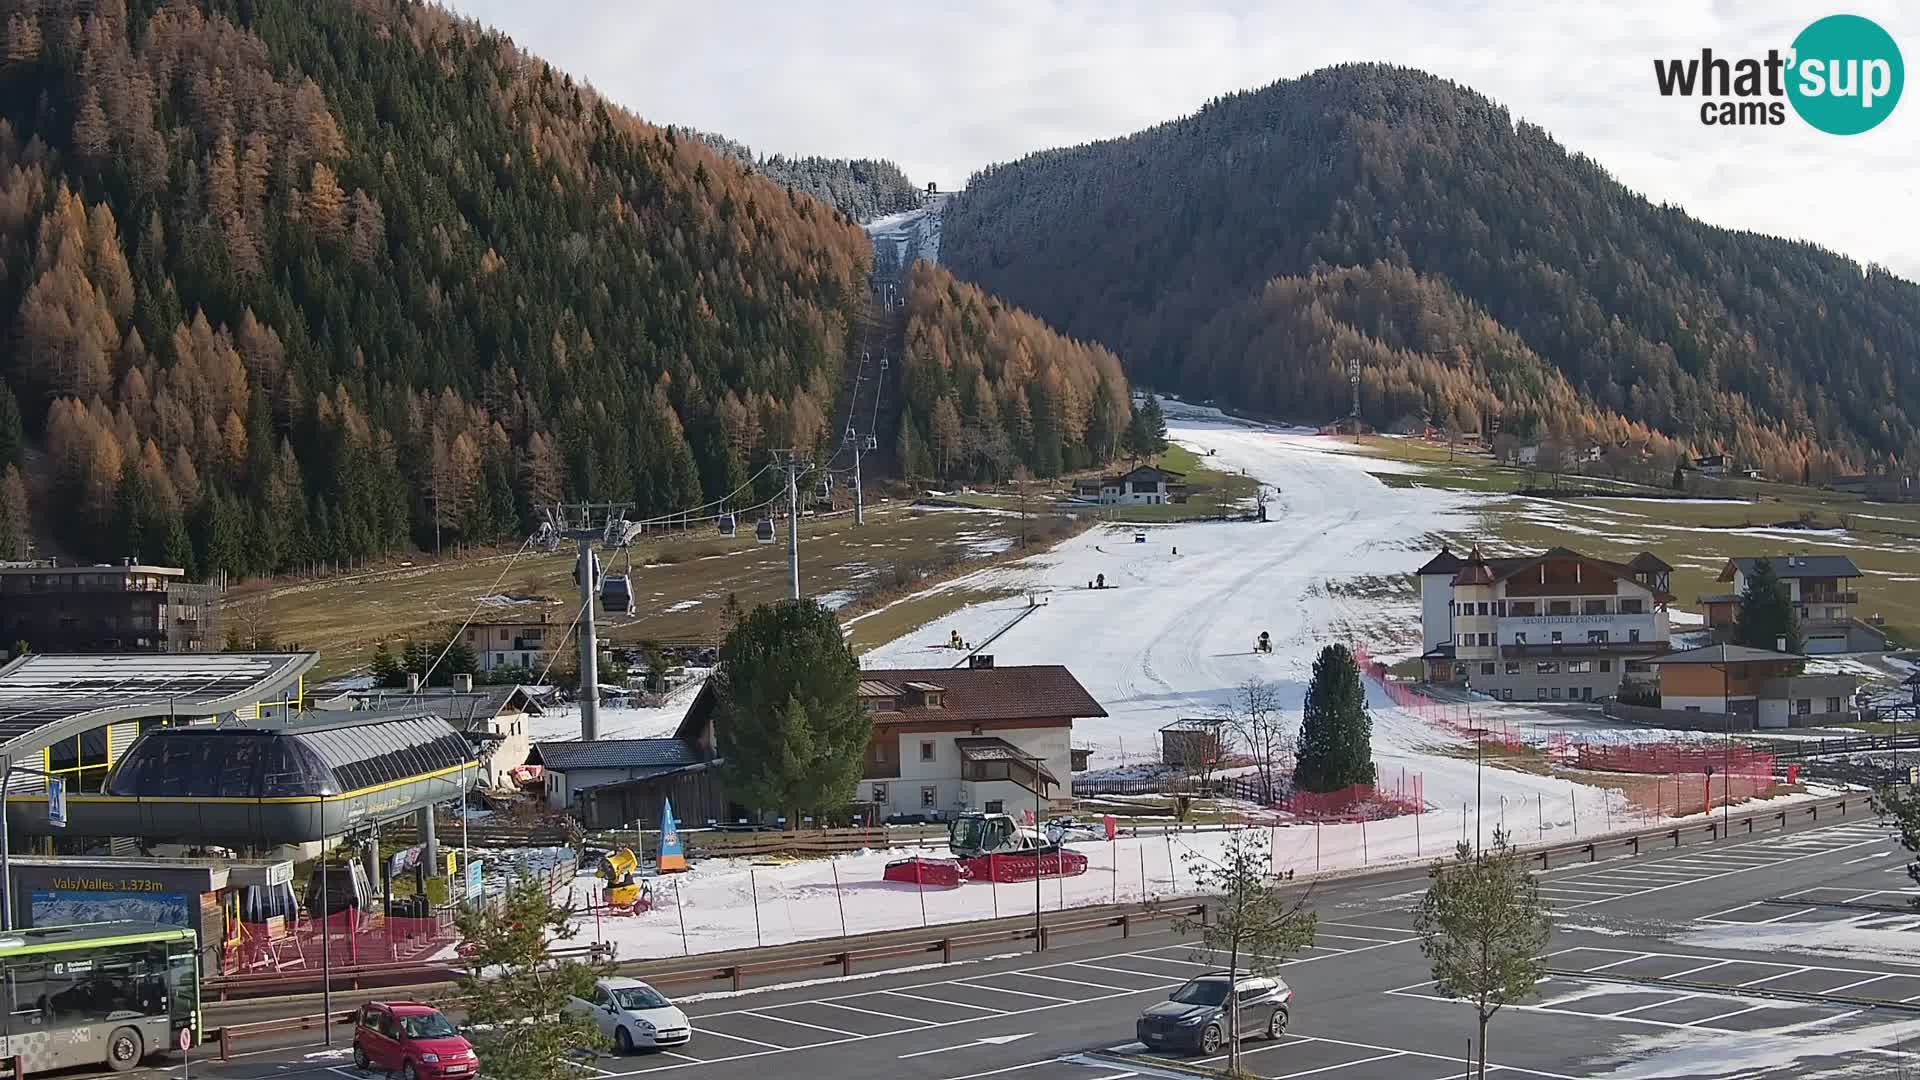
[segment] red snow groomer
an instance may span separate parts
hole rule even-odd
[[[949,849],[956,858],[944,859],[918,856],[889,863],[885,868],[884,880],[950,889],[970,880],[1008,883],[1034,880],[1034,876],[1051,877],[1078,876],[1088,871],[1088,858],[1064,848],[1057,837],[1043,837],[1037,830],[1016,824],[1011,815],[970,813],[955,819],[949,826]]]

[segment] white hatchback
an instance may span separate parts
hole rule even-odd
[[[611,1040],[619,1053],[627,1054],[639,1049],[653,1049],[684,1045],[690,1040],[691,1028],[688,1018],[663,995],[645,982],[629,978],[610,977],[597,980],[589,998],[570,997],[568,1013],[590,1019]]]

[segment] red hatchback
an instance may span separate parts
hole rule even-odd
[[[454,1025],[432,1005],[415,1002],[368,1002],[360,1011],[353,1040],[354,1062],[362,1072],[375,1071],[396,1074],[407,1080],[464,1080],[479,1073],[476,1054]]]

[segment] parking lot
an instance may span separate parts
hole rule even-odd
[[[1683,886],[1691,886],[1767,870],[1811,857],[1858,853],[1860,860],[1887,860],[1885,828],[1865,820],[1810,832],[1764,837],[1722,847],[1683,848],[1669,855],[1651,852],[1639,859],[1586,866],[1581,864],[1540,875],[1540,891],[1560,911],[1578,910],[1645,897]],[[1904,875],[1904,866],[1887,867]]]
[[[1219,967],[1192,944],[1174,943],[1004,969],[928,977],[876,990],[845,983],[817,996],[755,1004],[752,995],[686,1005],[697,1034],[686,1047],[629,1061],[606,1057],[584,1068],[604,1076],[623,1076],[688,1069],[904,1036],[922,1036],[950,1028],[942,1047],[991,1034],[968,1029],[992,1021],[996,1030],[1027,1016],[1036,1024],[1047,1024],[1050,1012],[1112,1002],[1113,1030],[1128,1029],[1141,1004],[1167,993],[1191,977]],[[1317,945],[1287,963],[1311,963],[1409,942],[1411,936],[1390,926],[1323,921]],[[904,1047],[900,1058],[911,1061],[920,1048]]]

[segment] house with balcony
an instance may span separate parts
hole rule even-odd
[[[1718,642],[1730,641],[1739,617],[1740,600],[1761,561],[1769,562],[1777,579],[1785,586],[1799,619],[1808,654],[1826,654],[1880,650],[1886,647],[1885,636],[1856,616],[1860,597],[1855,584],[1864,574],[1846,555],[1787,554],[1778,556],[1729,559],[1717,580],[1731,586],[1730,591],[1700,596],[1698,600],[1705,612],[1707,624]]]
[[[477,670],[484,672],[518,668],[539,671],[548,663],[551,642],[557,642],[566,636],[567,627],[550,625],[547,614],[542,613],[537,620],[528,620],[470,623],[465,630],[465,641],[475,654]]]
[[[1661,713],[1695,713],[1727,718],[1717,721],[1705,718],[1699,727],[1711,731],[1722,725],[1738,730],[1843,724],[1857,719],[1852,704],[1859,684],[1852,675],[1802,675],[1805,655],[1726,644],[1716,645],[1654,657],[1650,662],[1657,668]]]
[[[990,658],[977,657],[969,668],[864,670],[857,695],[874,722],[857,801],[871,805],[876,816],[917,815],[948,817],[970,811],[1015,813],[1037,807],[1046,812],[1071,809],[1072,722],[1109,715],[1065,667],[1057,665],[993,667]]]
[[[1103,505],[1155,505],[1187,502],[1189,489],[1183,473],[1143,464],[1124,474],[1085,478],[1075,481],[1074,493],[1077,498]]]
[[[1670,650],[1669,565],[1649,552],[1622,563],[1598,559],[1560,546],[1535,555],[1487,558],[1476,548],[1463,558],[1444,549],[1417,572],[1422,600],[1423,658],[1429,682],[1460,686],[1504,700],[1547,701],[1590,701],[1614,695],[1625,679],[1653,680],[1649,660]]]
[[[34,653],[87,653],[120,652],[183,653],[216,652],[221,649],[220,624],[221,590],[217,585],[190,583],[183,568],[144,564],[130,558],[117,564],[61,565],[56,562],[0,565],[0,651],[24,641]]]

